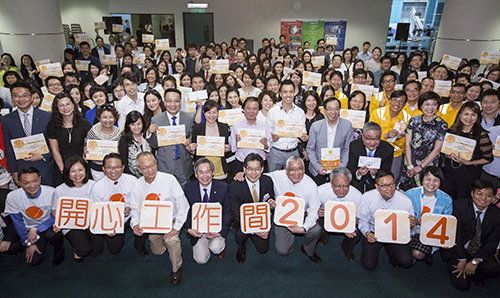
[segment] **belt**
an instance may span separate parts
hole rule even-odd
[[[297,150],[297,147],[296,147],[292,149],[285,149],[287,150],[276,148],[277,147],[272,147],[272,148],[282,152],[289,153],[294,151]]]

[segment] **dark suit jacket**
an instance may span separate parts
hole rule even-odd
[[[368,173],[359,180],[356,179],[356,172],[358,168],[359,156],[367,156],[366,149],[361,137],[351,143],[349,149],[349,158],[348,162],[347,167],[351,172],[353,177],[351,183],[356,188],[363,193],[367,191],[375,188],[374,180],[369,173]],[[378,157],[381,158],[381,169],[385,170],[390,171],[392,166],[394,149],[392,145],[385,141],[381,140],[379,145],[375,152],[374,157]]]
[[[99,59],[99,55],[97,47],[93,47],[91,51],[91,55]],[[106,45],[102,48],[104,49],[104,53],[107,55],[111,54],[110,53],[110,51],[109,46]]]
[[[232,218],[235,225],[235,229],[240,230],[240,206],[245,203],[253,203],[253,201],[250,188],[248,186],[246,180],[242,181],[238,181],[234,180],[229,186]],[[272,179],[268,176],[262,175],[259,181],[259,201],[263,203],[264,198],[269,199],[274,199],[275,197],[274,189]]]
[[[5,140],[6,151],[9,169],[11,173],[15,173],[26,167],[34,167],[39,170],[42,178],[42,184],[53,186],[53,170],[54,164],[52,154],[50,153],[44,155],[45,161],[43,160],[32,162],[21,160],[16,160],[10,140],[23,137],[26,137],[20,117],[19,113],[17,110],[6,115],[2,119],[4,140]],[[32,135],[43,133],[44,135],[48,146],[47,126],[50,120],[50,113],[34,107],[33,111],[32,126]]]
[[[457,224],[456,245],[451,251],[454,257],[458,259],[467,259],[467,252],[464,246],[466,243],[473,239],[474,234],[476,214],[474,210],[472,199],[468,198],[454,201],[453,214],[457,219]],[[487,209],[481,225],[481,245],[473,257],[480,258],[485,260],[495,254],[497,246],[500,240],[500,209],[494,205],[490,205]]]
[[[197,136],[205,136],[206,127],[206,123],[199,123],[201,124],[194,123],[192,129],[191,138],[191,142],[196,143],[197,141]],[[225,144],[229,144],[229,139],[230,129],[228,125],[224,123],[218,122],[217,123],[217,124],[220,136],[225,138]],[[221,158],[222,162],[222,166],[224,171],[224,173],[228,173],[228,166],[226,160],[226,158]],[[202,157],[203,156],[200,156],[194,155],[195,162],[198,159]]]
[[[222,229],[220,233],[222,237],[226,238],[230,227],[231,218],[231,214],[228,184],[222,181],[214,180],[212,182],[211,191],[209,195],[209,202],[212,203],[217,202],[221,203],[222,207]],[[188,200],[190,207],[192,207],[194,203],[201,203],[202,199],[200,191],[200,186],[199,181],[195,180],[186,184],[185,190],[185,194]],[[188,212],[188,216],[185,225],[187,229],[191,228],[192,213],[190,208]],[[188,234],[192,241],[192,243],[194,246],[199,238],[192,237]]]

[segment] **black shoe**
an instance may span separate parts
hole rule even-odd
[[[237,255],[236,253],[236,258],[238,263],[244,263],[246,259],[246,252],[244,248],[238,248]]]
[[[428,254],[430,255],[427,255],[424,261],[426,265],[426,266],[431,267],[433,264],[433,258],[432,254]]]
[[[144,248],[145,249],[139,250],[138,251],[138,252],[141,257],[145,257],[149,255],[149,254],[148,250]]]
[[[182,280],[182,268],[180,268],[176,271],[178,272],[172,272],[170,278],[171,283],[174,285],[175,285],[179,284]]]
[[[306,252],[303,246],[301,246],[301,252],[305,254],[310,260],[316,263],[320,263],[321,261],[321,259],[315,252],[313,256],[309,256]]]
[[[353,252],[353,248],[351,247],[349,247],[342,242],[341,246],[345,256],[350,262],[355,261],[355,256]]]
[[[225,249],[223,250],[217,255],[218,259],[223,259],[225,255]]]
[[[65,249],[66,248],[62,247],[54,254],[53,261],[53,266],[57,266],[61,264],[65,259]]]
[[[479,287],[484,287],[485,285],[484,280],[481,280],[473,277],[472,280],[475,285]]]

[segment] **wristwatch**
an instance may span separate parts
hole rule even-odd
[[[474,265],[478,265],[480,263],[477,259],[473,258],[475,259],[472,259],[471,263]]]

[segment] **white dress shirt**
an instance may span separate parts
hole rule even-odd
[[[131,202],[133,199],[133,194],[131,190],[131,185],[133,185],[137,179],[136,177],[128,174],[123,173],[117,181],[113,181],[106,176],[97,181],[92,187],[90,197],[93,202],[109,202],[112,195],[123,194],[125,201],[125,208],[129,207],[130,209]],[[130,218],[130,214],[129,216],[125,217],[125,222]]]
[[[32,105],[29,110],[27,112],[23,112],[19,109],[17,109],[17,110],[19,114],[21,125],[22,126],[24,131],[26,131],[26,127],[25,129],[24,124],[25,115],[29,116],[28,117],[28,122],[30,123],[31,131],[33,130],[33,117],[34,109]]]
[[[206,192],[209,199],[210,200],[211,191],[212,183],[212,182],[207,186],[202,186],[200,183],[199,186],[200,194],[201,198],[201,202],[203,202],[203,198],[205,194],[204,188],[205,190],[206,188]]]
[[[189,208],[189,204],[185,195],[178,181],[173,175],[161,172],[158,171],[154,181],[150,184],[145,181],[144,177],[139,178],[133,186],[132,186],[134,197],[131,207],[131,217],[130,225],[132,228],[140,223],[140,212],[142,203],[147,195],[151,193],[157,194],[160,197],[160,201],[169,201],[173,203],[173,229],[180,231],[187,218]]]
[[[266,157],[266,152],[269,150],[249,149],[241,148],[237,148],[236,136],[241,129],[251,129],[260,130],[264,131],[267,141],[269,149],[272,145],[271,131],[267,122],[257,119],[254,125],[249,124],[246,118],[235,123],[231,128],[230,138],[229,141],[231,148],[232,152],[235,152],[236,159],[243,163],[246,156],[251,153],[256,153],[260,155],[265,161]]]
[[[119,101],[115,103],[116,108],[119,114],[118,127],[124,129],[126,118],[129,112],[133,111],[137,111],[144,115],[144,105],[145,107],[144,98],[144,93],[137,92],[137,100],[135,101],[131,99],[127,94]]]
[[[359,218],[359,223],[358,228],[364,236],[368,232],[374,232],[375,220],[375,211],[379,209],[386,210],[400,210],[407,211],[410,215],[414,215],[413,207],[410,199],[406,195],[401,192],[396,190],[392,198],[386,201],[380,194],[377,189],[373,189],[363,194],[362,199],[361,208]]]
[[[283,109],[281,101],[268,111],[267,118],[267,122],[272,132],[276,131],[276,122],[281,119],[288,123],[300,123],[304,124],[304,131],[305,129],[305,114],[303,110],[299,107],[294,104],[293,105],[292,109],[287,112]],[[278,141],[274,142],[272,146],[278,149],[283,150],[295,149],[298,145],[298,138],[284,138],[280,137]]]
[[[303,226],[306,231],[315,225],[318,218],[317,212],[320,206],[320,203],[317,185],[309,176],[305,175],[300,182],[296,184],[292,183],[286,174],[286,170],[280,170],[265,174],[272,178],[274,184],[274,188],[276,196],[284,195],[287,192],[292,192],[295,196],[305,200],[306,208],[306,217]]]
[[[326,123],[327,127],[327,147],[329,148],[333,148],[334,144],[334,142],[338,126],[338,119],[337,122],[332,126],[330,126],[327,119]]]
[[[346,196],[341,198],[336,195],[333,190],[331,183],[328,182],[318,187],[319,198],[322,208],[327,201],[346,202],[351,202],[355,204],[356,208],[356,217],[359,218],[362,199],[362,193],[353,186],[349,186],[349,190]]]

